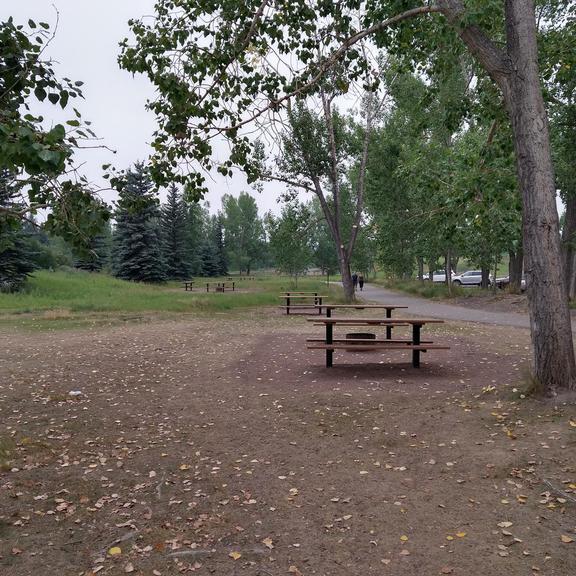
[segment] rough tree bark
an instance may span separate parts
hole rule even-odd
[[[511,120],[515,146],[517,174],[523,202],[523,243],[525,255],[525,269],[528,282],[528,295],[535,376],[548,394],[555,395],[559,390],[576,388],[576,367],[567,294],[563,276],[560,249],[559,221],[555,203],[556,196],[547,117],[542,94],[538,67],[537,34],[533,0],[505,0],[505,10],[507,43],[505,52],[499,48],[476,26],[464,23],[465,9],[460,0],[438,0],[438,6],[474,56],[500,88]]]
[[[564,226],[562,236],[562,253],[564,277],[565,285],[570,299],[574,299],[576,295],[576,196],[570,194],[566,200],[566,206]]]
[[[521,290],[521,283],[523,271],[523,261],[524,257],[521,245],[516,251],[509,251],[509,290],[511,293],[518,294]]]

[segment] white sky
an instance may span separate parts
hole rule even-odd
[[[16,23],[26,24],[29,19],[48,22],[53,27],[57,21],[56,8],[60,14],[57,35],[46,51],[46,55],[57,62],[56,71],[58,76],[83,81],[84,100],[72,100],[71,104],[80,110],[84,119],[92,122],[92,128],[105,145],[117,151],[116,155],[106,150],[87,150],[77,153],[77,160],[84,163],[82,170],[89,179],[101,187],[106,183],[100,178],[102,164],[111,163],[119,169],[127,168],[137,160],[145,160],[150,154],[150,143],[155,126],[154,115],[145,110],[146,100],[154,97],[153,87],[143,75],[134,76],[118,67],[119,42],[129,34],[128,20],[153,13],[154,0],[18,0],[0,0],[0,21],[12,16]],[[276,199],[282,187],[269,185],[262,194],[250,189],[241,174],[229,179],[219,177],[217,181],[209,184],[210,192],[207,197],[212,213],[220,209],[220,197],[227,192],[236,195],[243,190],[250,192],[256,199],[262,214],[267,210],[280,211]],[[54,107],[43,109],[44,116],[59,121],[63,120]],[[112,191],[102,195],[108,202],[116,197]],[[72,110],[65,118],[72,118]]]

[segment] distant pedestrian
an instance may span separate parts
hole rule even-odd
[[[358,281],[358,276],[356,272],[355,272],[352,274],[353,288],[355,292],[357,287]]]
[[[362,274],[361,273],[358,277],[358,282],[360,289],[360,291],[363,291],[364,282],[364,278]]]

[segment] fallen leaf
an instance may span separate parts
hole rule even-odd
[[[408,541],[408,536],[404,535],[403,534],[400,538],[400,540],[404,542]]]
[[[513,524],[513,523],[508,521],[504,521],[497,524],[497,525],[502,528],[507,528],[512,526]]]
[[[262,541],[262,542],[267,548],[272,549],[274,548],[273,542],[271,538],[268,537],[263,540]]]
[[[111,556],[120,555],[122,552],[121,548],[117,546],[113,547],[112,547],[108,550],[108,554]]]
[[[561,541],[564,543],[570,543],[574,542],[574,539],[567,535],[563,535],[565,534],[561,535]]]
[[[294,574],[297,576],[303,576],[302,572],[294,565],[291,565],[288,570],[289,573]]]
[[[466,536],[466,532],[458,532],[457,531],[456,536],[460,538],[464,538]]]
[[[134,569],[134,565],[130,562],[124,566],[124,572],[126,573],[130,573],[134,572],[135,568]]]
[[[242,557],[242,554],[238,552],[234,551],[229,553],[229,557],[234,558],[232,559],[237,560]]]
[[[441,574],[452,574],[453,572],[453,568],[445,566],[441,568]]]

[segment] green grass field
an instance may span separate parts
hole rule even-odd
[[[85,317],[98,315],[110,317],[129,314],[160,313],[206,313],[254,307],[280,305],[279,292],[295,288],[293,281],[286,277],[258,277],[252,281],[236,280],[237,292],[215,293],[202,292],[202,279],[199,280],[200,287],[192,292],[185,292],[180,282],[173,282],[162,285],[152,285],[122,281],[105,274],[98,274],[79,271],[59,272],[39,271],[31,277],[23,292],[15,294],[0,294],[0,324],[12,324],[20,318],[19,324],[27,324],[26,318],[34,317],[34,321],[45,320],[53,326],[81,324]],[[330,301],[337,301],[341,298],[339,289],[334,287],[328,288],[321,278],[299,278],[297,290],[317,291],[330,297]],[[206,281],[216,281],[219,279],[206,279]]]

